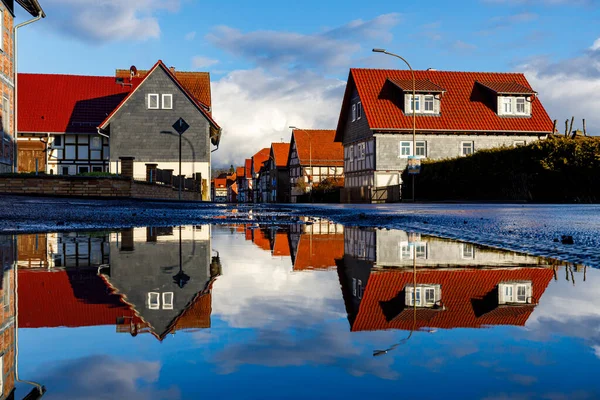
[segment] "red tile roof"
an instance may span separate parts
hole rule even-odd
[[[229,187],[233,193],[237,195],[238,193],[238,187],[237,182],[234,183],[229,186]]]
[[[57,327],[61,326],[70,327],[105,325],[115,325],[117,317],[130,316],[134,314],[127,305],[121,302],[121,297],[115,294],[111,294],[103,280],[92,271],[92,275],[81,278],[81,299],[75,295],[74,287],[78,288],[76,277],[69,277],[69,273],[65,270],[52,272],[27,269],[29,270],[19,270],[19,317],[19,326],[25,328]]]
[[[415,80],[415,92],[440,93],[445,92],[445,89],[442,88],[429,80]],[[398,79],[390,78],[389,80],[399,88],[406,92],[412,92],[413,88],[413,83],[412,79],[407,80],[405,79]]]
[[[184,88],[196,99],[203,104],[210,108],[211,106],[211,89],[210,74],[207,72],[198,72],[174,71],[170,69],[171,71]],[[115,77],[124,78],[130,78],[130,69],[117,69],[116,72]],[[136,76],[134,77],[143,78],[148,74],[149,70],[138,70]]]
[[[227,186],[227,179],[223,178],[217,178],[213,180],[215,189],[216,188],[226,188]]]
[[[344,255],[344,234],[304,234],[300,236],[295,255],[293,267],[294,271],[298,271],[320,269],[328,269],[336,266],[335,259],[341,259]]]
[[[201,293],[194,299],[189,307],[183,311],[183,312],[176,320],[172,329],[172,331],[176,331],[184,329],[190,329],[211,328],[212,298],[212,294],[209,292],[205,294]]]
[[[495,73],[432,71],[415,71],[415,78],[420,81],[428,80],[447,91],[441,98],[441,115],[417,115],[417,130],[428,132],[442,131],[459,132],[490,132],[511,133],[515,132],[552,133],[553,123],[537,97],[532,102],[532,117],[510,117],[498,116],[492,94],[477,82],[492,82],[519,85],[533,91],[523,73]],[[338,125],[336,140],[341,142],[352,94],[356,86],[369,125],[372,130],[403,130],[410,131],[412,127],[412,114],[405,115],[401,107],[402,102],[401,91],[389,81],[412,81],[410,70],[351,69]]]
[[[253,167],[253,171],[256,175],[259,172],[261,167],[262,167],[263,163],[269,159],[270,152],[270,148],[263,148],[255,154],[252,158]]]
[[[252,163],[252,159],[246,159],[244,169],[245,167],[245,178],[247,179],[251,179],[252,177],[251,173]]]
[[[295,129],[292,134],[292,141],[295,143],[301,165],[307,166],[312,163],[313,166],[344,166],[343,147],[341,143],[334,142],[336,130],[313,130]]]
[[[236,168],[236,174],[237,178],[244,177],[245,175],[245,168],[242,166]]]
[[[281,168],[285,168],[287,165],[288,158],[290,147],[290,143],[272,143],[271,148],[271,155],[275,161],[276,167]]]
[[[264,231],[261,229],[254,229],[253,232],[253,240],[254,244],[263,250],[271,251],[271,244],[269,239],[266,235]]]
[[[526,87],[518,83],[514,82],[481,81],[476,81],[480,84],[498,94],[505,94],[509,95],[511,94],[532,95],[537,93],[530,88],[531,87]]]
[[[415,322],[413,308],[407,309],[392,319],[384,315],[382,305],[399,296],[403,296],[405,286],[413,284],[413,271],[373,271],[368,279],[356,318],[351,327],[351,331],[368,331],[392,329],[410,330],[428,327],[448,329],[453,328],[479,328],[488,325],[516,325],[523,326],[533,311],[533,306],[529,305],[513,307],[501,306],[492,311],[477,317],[474,310],[472,301],[483,299],[496,288],[499,283],[519,280],[532,282],[534,302],[538,302],[555,273],[549,268],[523,268],[519,269],[502,269],[484,270],[480,269],[452,270],[433,270],[417,271],[417,284],[441,284],[441,300],[446,309],[439,311],[420,311]]]
[[[131,86],[116,84],[115,77],[18,73],[18,106],[20,111],[18,115],[18,132],[55,133],[96,133],[98,125],[115,109],[131,90]],[[133,82],[139,84],[139,79]]]

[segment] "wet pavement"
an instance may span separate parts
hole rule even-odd
[[[252,218],[265,219],[264,223],[238,215],[245,223],[196,224],[183,226],[159,225],[121,229],[0,235],[0,257],[3,267],[2,357],[5,388],[20,399],[36,388],[25,380],[44,386],[44,399],[168,399],[222,398],[274,399],[338,398],[349,399],[371,398],[554,399],[599,399],[600,389],[592,374],[600,368],[600,271],[589,266],[427,235],[416,231],[339,224],[319,218],[253,211]],[[8,356],[18,350],[17,360]]]

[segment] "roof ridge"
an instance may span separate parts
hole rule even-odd
[[[70,77],[103,78],[108,78],[115,79],[115,76],[109,75],[85,75],[75,74],[53,73],[39,73],[23,72],[19,72],[18,75],[42,76],[66,77]]]
[[[494,74],[517,75],[524,75],[524,72],[516,71],[509,72],[487,71],[477,71],[447,70],[433,69],[435,70],[421,69],[414,69],[414,72],[428,72],[437,73],[441,72],[446,73],[451,73],[474,74]],[[411,71],[406,69],[397,69],[375,68],[350,68],[351,71]]]

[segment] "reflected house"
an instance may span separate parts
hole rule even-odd
[[[300,224],[292,226],[290,234],[290,245],[292,262],[294,271],[315,270],[334,268],[336,265],[336,259],[342,258],[344,253],[344,226],[323,220],[319,220],[310,224]]]
[[[346,228],[346,249],[343,258],[338,260],[338,271],[351,331],[367,331],[393,329],[412,330],[427,328],[479,328],[492,325],[524,325],[539,302],[554,273],[552,268],[544,267],[538,258],[474,246],[474,251],[479,254],[479,258],[471,257],[471,264],[465,264],[461,254],[463,243],[428,237],[411,236],[411,250],[404,249],[401,242],[410,235],[399,231],[381,231],[370,229]],[[397,239],[396,252],[386,246],[394,235]],[[426,245],[426,250],[417,248]]]
[[[272,243],[272,255],[279,257],[287,257],[291,256],[291,252],[289,240],[289,233],[286,231],[276,231],[273,236]]]
[[[134,318],[128,320],[126,315],[118,321],[120,331],[129,329],[132,334],[149,332],[162,341],[167,334],[180,329],[210,327],[211,299],[212,284],[221,271],[219,257],[211,257],[210,226],[169,229],[148,228],[130,229],[111,235],[110,254],[110,271],[103,270],[105,280],[110,287],[122,296],[122,301],[130,306],[134,313]]]
[[[2,307],[0,311],[0,398],[4,399],[14,397],[15,379],[15,329],[14,306],[14,293],[13,264],[15,260],[16,249],[13,236],[8,236],[0,235],[0,264],[2,267],[0,294],[1,303]]]

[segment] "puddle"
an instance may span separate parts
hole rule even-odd
[[[31,382],[44,386],[44,399],[121,398],[181,399],[207,397],[230,398],[371,398],[403,396],[407,398],[598,398],[600,388],[588,373],[600,367],[600,272],[593,268],[400,230],[348,227],[313,218],[289,225],[209,225],[137,228],[108,231],[0,236],[0,259],[4,268],[2,283],[2,393],[21,399],[38,389]]]

